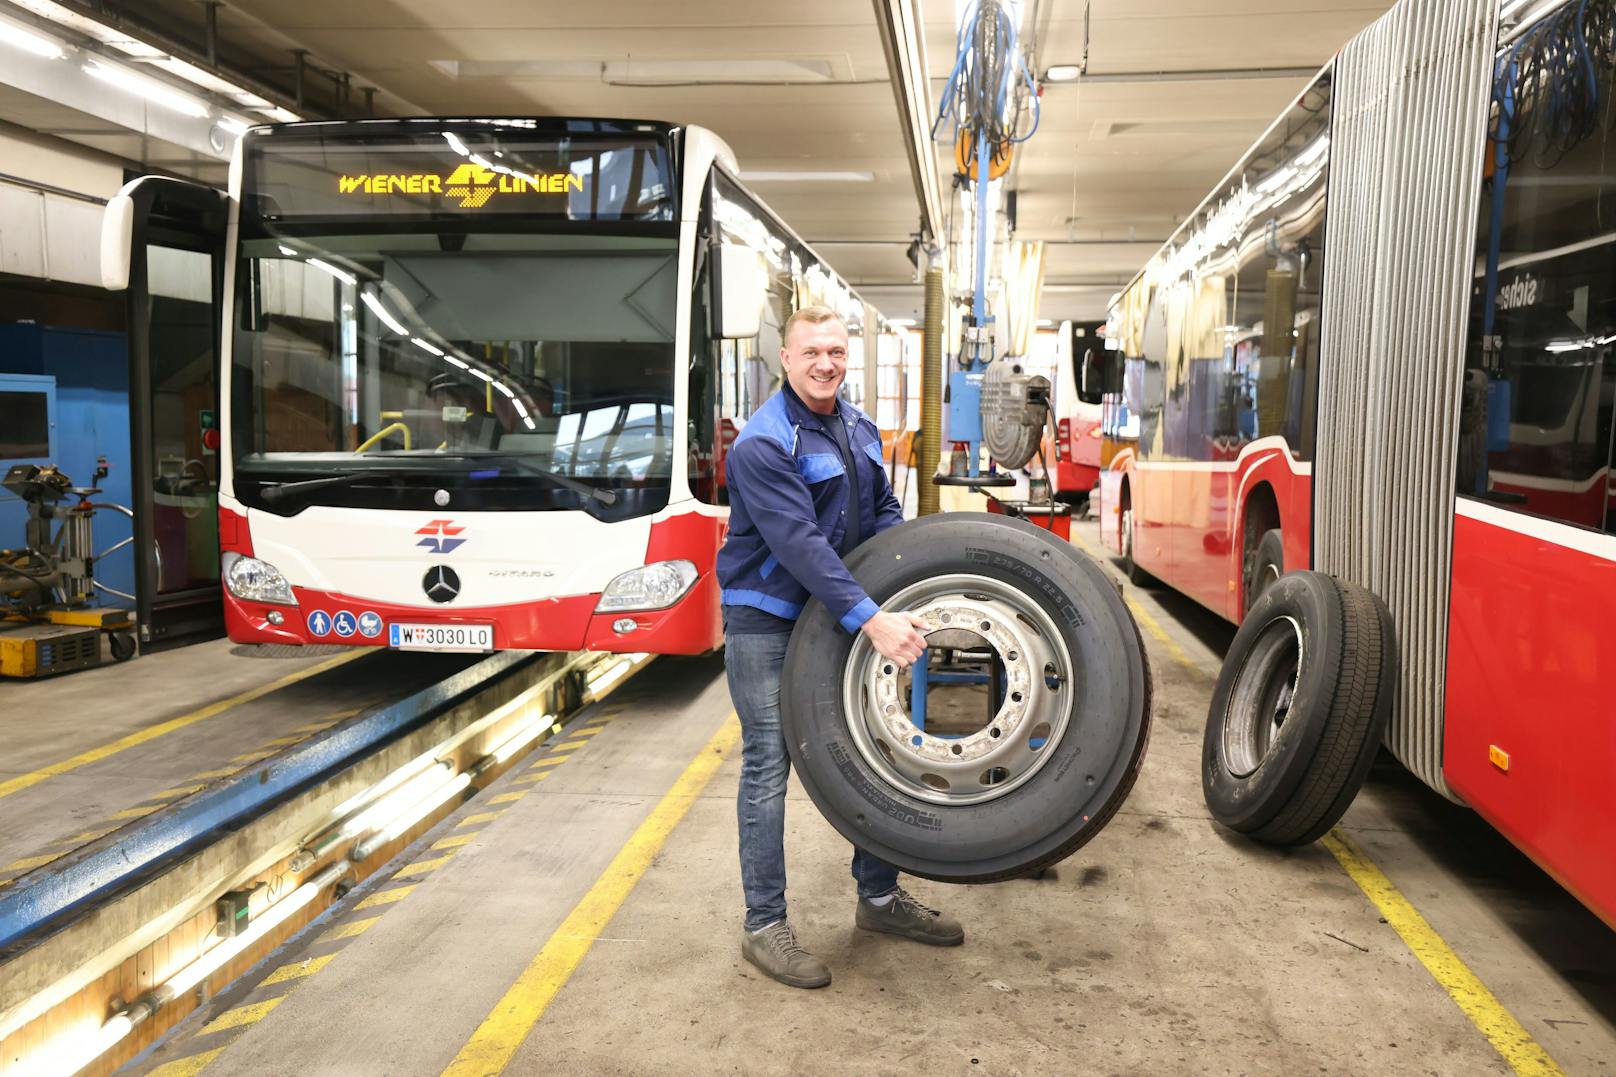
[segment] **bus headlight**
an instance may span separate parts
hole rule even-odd
[[[660,609],[673,605],[689,590],[699,576],[695,565],[686,559],[653,563],[630,570],[614,578],[603,591],[596,609],[597,613],[652,610]]]
[[[226,585],[233,596],[250,601],[286,605],[296,605],[296,600],[289,584],[279,570],[269,563],[233,552],[225,552],[220,559]]]

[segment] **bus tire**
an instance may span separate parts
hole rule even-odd
[[[1148,587],[1155,583],[1155,577],[1141,568],[1134,559],[1135,532],[1133,511],[1130,505],[1122,508],[1120,515],[1119,533],[1119,544],[1121,548],[1121,568],[1128,581],[1140,587]]]
[[[850,570],[874,601],[888,611],[905,610],[978,632],[994,647],[1005,671],[1004,704],[984,727],[959,739],[922,735],[909,720],[893,664],[875,652],[862,632],[848,634],[818,601],[809,602],[794,631],[781,676],[782,725],[792,762],[818,811],[850,842],[905,872],[935,880],[964,883],[996,881],[1039,870],[1068,856],[1095,835],[1122,805],[1138,774],[1151,726],[1151,677],[1142,638],[1118,590],[1099,565],[1044,529],[996,514],[954,512],[904,523],[863,544],[848,560]]]
[[[1314,571],[1295,571],[1268,586],[1249,611],[1231,645],[1214,690],[1203,743],[1203,794],[1215,820],[1262,843],[1284,846],[1308,845],[1339,821],[1367,775],[1387,725],[1399,675],[1394,629],[1385,605],[1369,591]]]
[[[1252,609],[1265,589],[1284,575],[1284,555],[1282,533],[1278,528],[1264,532],[1250,561],[1246,582],[1247,594],[1246,609]]]

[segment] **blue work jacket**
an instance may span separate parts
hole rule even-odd
[[[846,425],[851,455],[860,469],[861,516],[864,523],[861,541],[903,521],[903,514],[883,467],[879,429],[870,418],[849,403],[839,400],[837,416],[822,416],[808,409],[787,385],[752,415],[728,452],[725,465],[731,512],[727,539],[715,562],[724,606],[751,606],[785,619],[796,620],[810,596],[818,598],[850,633],[858,630],[879,608],[852,577],[838,553],[846,530],[847,475],[839,445],[824,424],[839,421]]]

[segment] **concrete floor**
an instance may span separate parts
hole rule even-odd
[[[219,640],[142,657],[129,662],[37,681],[0,681],[0,822],[0,885],[70,850],[333,723],[439,681],[469,663],[467,656],[317,651],[313,656],[272,657]],[[122,741],[127,746],[19,788],[16,781]],[[167,723],[177,728],[138,743],[126,742]],[[249,700],[242,695],[273,688]]]
[[[728,757],[504,1068],[507,1073],[1240,1073],[1505,1074],[1510,1068],[1322,846],[1281,854],[1222,832],[1207,818],[1198,782],[1201,730],[1214,671],[1233,629],[1174,594],[1129,591],[1172,643],[1147,635],[1156,674],[1156,725],[1139,786],[1107,831],[1045,878],[970,888],[915,882],[914,891],[964,920],[969,939],[962,949],[936,950],[855,931],[847,849],[794,784],[787,828],[793,920],[804,943],[832,964],[836,982],[824,992],[793,991],[766,980],[738,958],[740,898],[734,848],[735,752]],[[518,768],[423,838],[388,872],[371,880],[125,1072],[141,1074],[439,1074],[567,917],[730,712],[719,661],[661,659],[576,724],[595,732],[580,749]],[[1478,820],[1388,765],[1379,766],[1343,826],[1566,1073],[1616,1071],[1616,936]],[[1092,525],[1078,525],[1078,542],[1097,549]]]

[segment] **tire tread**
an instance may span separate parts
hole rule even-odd
[[[1374,747],[1383,732],[1395,681],[1395,662],[1387,662],[1388,626],[1380,603],[1369,591],[1329,578],[1340,594],[1339,627],[1343,644],[1336,688],[1322,738],[1297,791],[1270,820],[1248,833],[1253,839],[1275,845],[1304,845],[1315,841],[1339,820],[1358,790],[1374,756]]]

